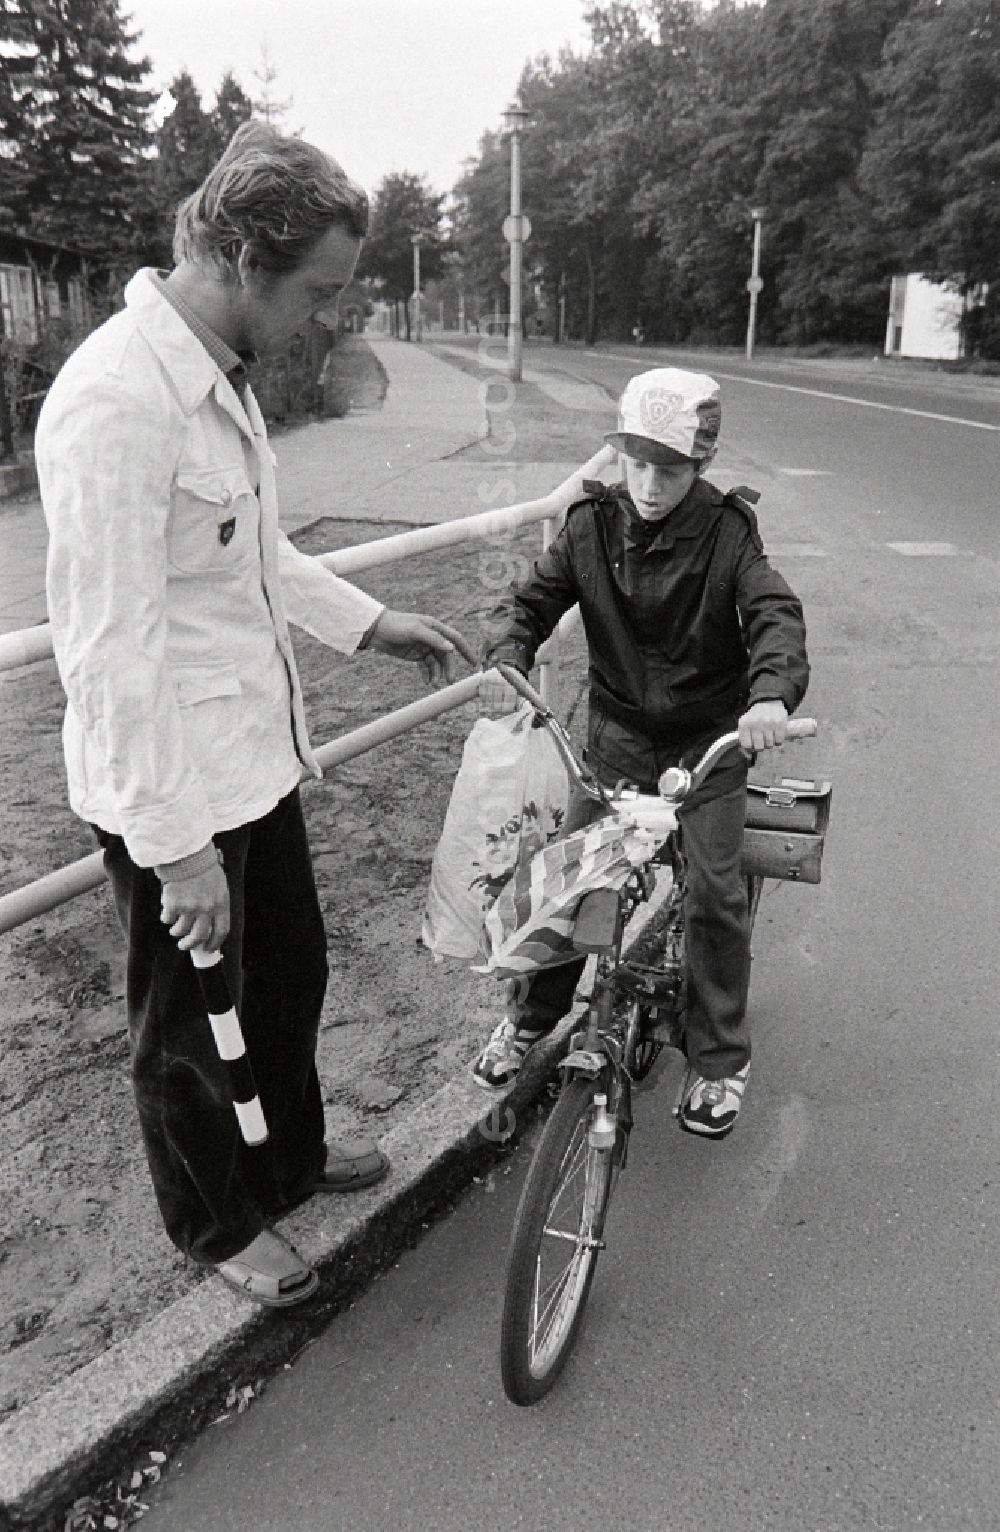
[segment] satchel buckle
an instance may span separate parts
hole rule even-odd
[[[786,787],[771,786],[767,789],[765,801],[768,806],[788,808],[794,807],[797,801],[797,796],[794,791]]]

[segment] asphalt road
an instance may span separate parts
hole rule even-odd
[[[535,1411],[517,1410],[503,1399],[496,1357],[503,1255],[525,1160],[524,1150],[471,1192],[239,1418],[209,1429],[163,1480],[143,1527],[191,1532],[384,1532],[624,1529],[831,1532],[987,1531],[1000,1524],[997,1280],[997,1024],[1000,833],[997,719],[1000,386],[866,369],[722,365],[726,447],[715,478],[761,488],[760,523],[770,550],[807,605],[814,676],[807,708],[821,719],[822,737],[783,758],[790,771],[829,774],[836,790],[822,886],[771,885],[757,930],[751,1001],[755,1060],[739,1129],[721,1145],[682,1136],[670,1121],[675,1065],[640,1097],[630,1163],[619,1189],[581,1343],[557,1390]],[[554,365],[619,388],[635,359],[529,349],[525,366],[535,375]]]

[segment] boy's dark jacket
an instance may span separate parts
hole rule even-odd
[[[586,497],[571,508],[565,528],[495,611],[492,626],[502,635],[487,648],[486,662],[506,661],[528,672],[538,648],[564,613],[579,601],[589,648],[590,711],[589,752],[593,766],[652,783],[666,764],[694,754],[705,742],[731,729],[749,703],[779,698],[791,714],[804,696],[809,674],[801,603],[765,556],[751,507],[736,491],[726,495],[700,478],[679,506],[663,521],[645,524],[635,511],[624,487],[585,483]]]

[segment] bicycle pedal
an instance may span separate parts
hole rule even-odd
[[[680,982],[680,975],[675,971],[643,964],[625,963],[618,969],[614,981],[617,992],[634,998],[667,1004],[676,1001]]]

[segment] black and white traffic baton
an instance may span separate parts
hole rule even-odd
[[[219,953],[196,947],[191,950],[191,957],[197,972],[210,1023],[219,1055],[226,1067],[235,1109],[243,1139],[250,1146],[258,1146],[268,1139],[268,1131],[239,1020],[231,996]]]

